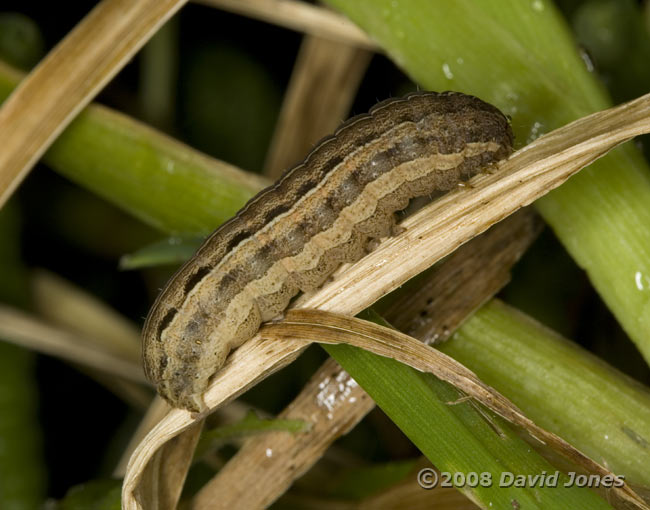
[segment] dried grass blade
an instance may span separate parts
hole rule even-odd
[[[77,334],[49,324],[20,310],[0,304],[0,337],[16,344],[71,361],[113,375],[135,382],[148,384],[140,364],[117,355],[107,350],[97,349],[97,343],[87,340]]]
[[[137,364],[141,364],[141,342],[140,333],[136,325],[87,292],[55,274],[42,269],[38,269],[33,272],[31,282],[34,307],[38,314],[47,321],[60,327],[75,332],[96,342],[97,348],[111,352]]]
[[[124,476],[126,470],[129,457],[143,438],[147,435],[154,426],[161,421],[164,416],[168,414],[171,409],[169,405],[160,397],[156,396],[150,404],[144,416],[140,422],[137,429],[130,439],[128,444],[113,472],[113,476],[119,478]]]
[[[311,379],[298,396],[278,417],[284,419],[303,419],[312,425],[308,432],[297,435],[282,433],[270,433],[248,440],[234,457],[197,493],[192,502],[192,510],[225,510],[238,506],[251,509],[268,507],[289,488],[293,481],[302,475],[322,456],[333,441],[353,428],[376,405],[367,393],[332,359],[328,359]],[[252,481],[255,485],[255,491],[248,490]]]
[[[190,427],[185,433],[172,438],[159,450],[154,455],[151,463],[153,467],[148,470],[142,480],[142,485],[139,495],[143,507],[148,509],[163,510],[176,510],[188,470],[191,464],[192,454],[199,439],[203,423],[203,419]]]
[[[347,115],[371,56],[369,51],[310,35],[304,37],[285,96],[280,115],[273,137],[265,165],[265,174],[278,179],[286,169],[294,165],[304,154],[308,153],[317,141],[335,129]],[[318,90],[318,100],[314,100],[314,90]]]
[[[3,149],[0,153],[0,207],[5,203],[35,163],[40,158],[56,137],[153,34],[159,26],[180,8],[187,0],[103,0],[58,44],[15,90],[0,109],[0,130],[3,134]]]
[[[313,424],[308,432],[299,435],[269,434],[249,440],[229,462],[197,493],[192,504],[194,510],[227,509],[239,505],[249,508],[265,508],[283,494],[290,484],[309,469],[335,440],[356,425],[376,405],[367,393],[333,359],[329,359],[318,370],[296,398],[278,417],[288,419],[301,419]],[[419,331],[430,325],[438,332],[445,326],[447,336],[480,304],[503,287],[509,279],[509,269],[536,237],[541,227],[539,219],[531,209],[523,209],[460,248],[414,288],[410,285],[389,305],[390,315],[409,331],[413,322],[419,326]],[[419,312],[425,308],[436,308],[436,313],[423,322]],[[253,485],[257,488],[254,492],[246,489]],[[428,304],[429,296],[435,296],[435,300]],[[267,454],[268,448],[273,452],[271,458]]]
[[[459,248],[431,271],[423,281],[410,282],[395,292],[396,298],[383,308],[380,303],[373,308],[397,329],[427,344],[444,342],[471,313],[479,308],[505,286],[510,280],[510,270],[542,230],[543,223],[532,207],[528,207],[517,212]]]
[[[86,346],[102,352],[108,352],[133,363],[138,366],[141,364],[141,348],[140,333],[137,327],[115,311],[90,294],[58,276],[43,269],[36,269],[31,277],[32,296],[34,307],[40,318],[62,329],[81,336],[89,342],[94,342]],[[87,374],[131,405],[140,408],[146,408],[152,397],[151,388],[145,388],[140,384],[79,365],[78,369]]]
[[[195,0],[195,2],[266,21],[287,28],[317,36],[367,49],[378,50],[378,45],[359,28],[345,17],[322,7],[314,6],[301,1],[293,0]]]

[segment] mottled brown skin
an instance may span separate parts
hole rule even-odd
[[[297,292],[315,290],[342,263],[355,261],[363,256],[370,240],[390,235],[395,224],[394,212],[403,209],[413,197],[449,190],[480,172],[483,168],[508,156],[512,150],[512,133],[506,117],[496,108],[474,97],[458,93],[421,92],[379,103],[367,114],[349,119],[332,136],[321,141],[302,163],[285,173],[280,180],[251,199],[237,215],[214,232],[191,259],[176,273],[156,300],[144,326],[144,359],[146,376],[157,385],[159,393],[175,406],[194,411],[204,410],[202,395],[210,378],[221,366],[229,352],[253,336],[262,322],[281,314]]]

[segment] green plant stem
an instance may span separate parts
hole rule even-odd
[[[59,137],[44,156],[45,163],[69,179],[114,203],[149,225],[171,234],[205,235],[235,214],[244,202],[267,184],[265,179],[242,171],[228,164],[208,157],[149,127],[115,111],[96,105],[90,105],[80,114]],[[4,100],[21,79],[20,74],[3,64],[0,68],[0,100]]]

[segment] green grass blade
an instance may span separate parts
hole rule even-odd
[[[396,2],[389,0],[326,0],[328,4],[340,10],[374,37],[414,80],[427,89],[440,90],[454,89],[474,94],[493,103],[510,115],[519,147],[542,134],[579,117],[610,105],[603,88],[586,69],[564,21],[551,2],[544,0],[523,1],[519,0],[461,0],[450,2],[423,0]],[[539,209],[577,263],[586,270],[593,284],[646,359],[650,361],[650,206],[650,173],[638,151],[628,144],[603,158],[536,203]]]
[[[125,270],[130,270],[148,267],[153,267],[163,265],[171,265],[180,264],[191,258],[205,238],[201,236],[186,237],[188,236],[172,236],[151,244],[144,246],[135,252],[121,257],[119,264],[120,269]]]
[[[453,473],[488,473],[492,483],[472,488],[464,487],[464,491],[483,508],[516,508],[515,500],[520,508],[559,509],[586,509],[611,508],[606,502],[591,491],[574,487],[564,487],[561,481],[558,487],[502,487],[499,482],[504,472],[520,475],[556,472],[554,467],[530,449],[529,445],[517,436],[503,420],[484,410],[480,414],[471,402],[451,404],[463,396],[455,388],[431,375],[422,373],[389,358],[384,358],[350,346],[340,345],[325,345],[324,349],[339,362],[370,395],[390,418],[409,438],[431,462],[442,471]],[[374,322],[383,323],[375,318]]]
[[[37,391],[35,380],[34,354],[26,350],[4,342],[0,338],[0,509],[26,510],[39,508],[44,499],[45,487],[45,472],[41,451],[41,433],[38,425],[37,408]],[[27,276],[21,262],[17,239],[19,234],[18,217],[14,204],[10,202],[0,212],[0,301],[18,305],[25,305],[27,301]]]
[[[584,453],[606,465],[616,473],[624,474],[627,481],[650,488],[650,452],[647,446],[650,440],[650,392],[597,358],[521,313],[494,299],[482,308],[462,326],[450,341],[440,346],[441,350],[472,369],[483,380],[505,394],[537,424],[558,434]]]

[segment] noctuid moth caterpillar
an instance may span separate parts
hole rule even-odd
[[[144,363],[147,377],[155,383],[160,394],[173,405],[195,411],[204,410],[202,395],[210,378],[221,366],[229,352],[253,336],[262,322],[280,315],[297,292],[316,290],[342,263],[356,261],[363,256],[370,240],[390,235],[395,225],[394,213],[405,208],[411,198],[451,189],[480,172],[483,168],[508,156],[512,150],[512,133],[506,117],[496,108],[474,97],[454,92],[421,92],[379,103],[366,114],[350,118],[331,136],[322,140],[300,164],[286,172],[280,180],[251,199],[236,216],[216,230],[189,261],[176,273],[157,298],[144,325]]]

